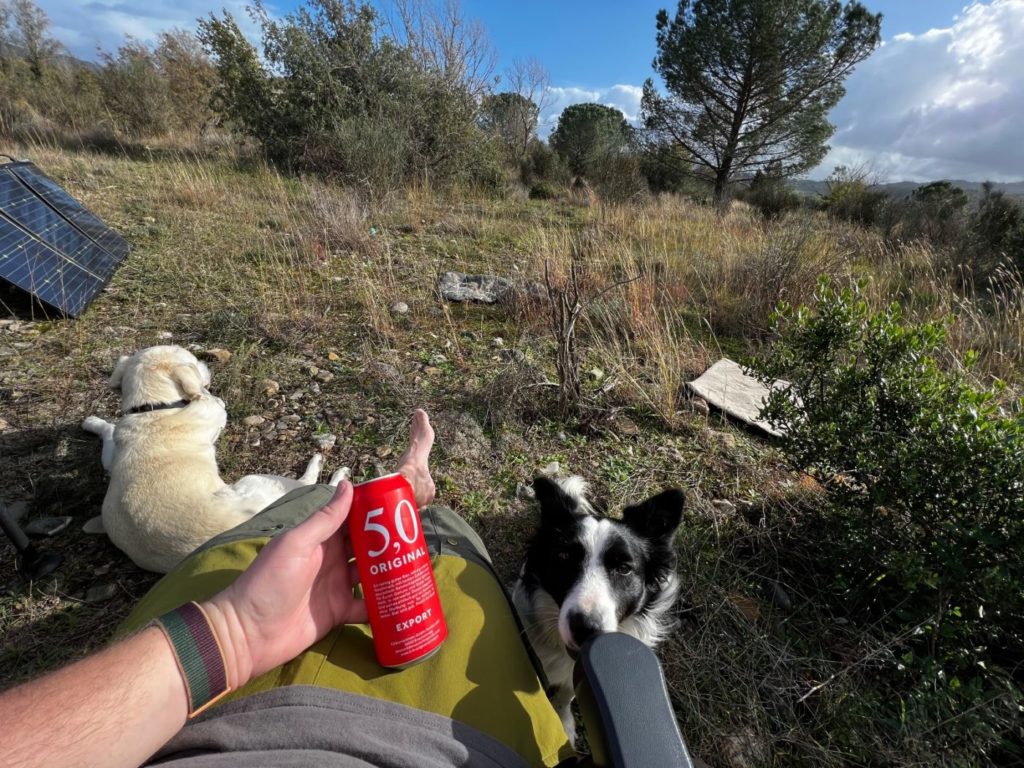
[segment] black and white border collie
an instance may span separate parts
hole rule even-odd
[[[572,679],[575,653],[589,637],[599,633],[619,631],[633,636],[654,648],[675,625],[674,607],[679,589],[672,538],[680,522],[685,501],[682,490],[671,489],[624,509],[621,520],[598,516],[587,497],[587,484],[581,477],[564,478],[537,477],[532,483],[541,512],[539,529],[528,546],[526,558],[513,591],[513,601],[548,680],[548,693],[571,739],[576,735],[570,705],[574,695]]]

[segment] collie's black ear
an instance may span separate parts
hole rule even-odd
[[[542,520],[551,523],[556,524],[570,520],[577,513],[578,501],[564,490],[558,482],[547,476],[538,476],[532,483],[536,499],[540,506]]]
[[[669,489],[658,494],[637,505],[626,507],[623,512],[623,522],[638,534],[651,539],[670,539],[680,524],[686,497],[681,489]]]

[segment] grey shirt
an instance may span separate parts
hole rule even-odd
[[[178,768],[254,768],[258,766],[290,766],[314,768],[399,768],[523,768],[528,764],[516,753],[493,738],[473,728],[441,716],[389,702],[312,686],[288,686],[267,691],[219,706],[190,723],[156,754],[148,764]]]

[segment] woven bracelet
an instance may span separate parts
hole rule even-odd
[[[189,703],[189,718],[193,718],[214,704],[231,691],[227,681],[224,655],[218,639],[205,613],[197,603],[189,602],[155,619],[152,623],[163,631],[172,648],[185,685]]]

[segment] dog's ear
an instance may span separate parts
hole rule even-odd
[[[639,535],[655,540],[665,540],[670,539],[680,524],[685,503],[685,495],[681,489],[669,489],[658,494],[637,505],[626,507],[623,512],[623,522]]]
[[[201,373],[196,365],[190,363],[176,365],[171,369],[170,376],[171,380],[177,385],[180,390],[188,400],[195,400],[201,397],[203,393],[204,382]]]
[[[123,355],[119,357],[108,383],[111,389],[120,389],[127,364],[131,356]]]
[[[556,525],[568,521],[577,515],[578,501],[564,490],[558,482],[547,476],[539,476],[533,480],[533,487],[537,501],[540,506],[542,520]]]

